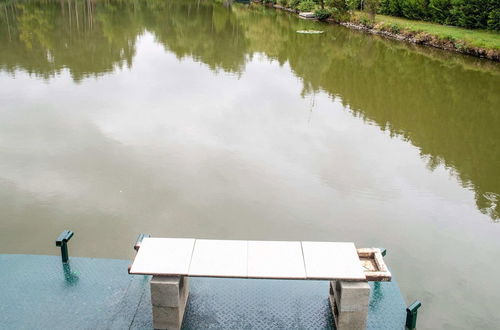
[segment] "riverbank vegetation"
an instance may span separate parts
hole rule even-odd
[[[410,42],[458,52],[479,57],[500,61],[500,4],[497,0],[471,1],[466,3],[461,0],[456,1],[449,5],[444,5],[450,0],[284,0],[263,0],[266,4],[271,4],[275,7],[298,11],[310,11],[315,13],[317,19],[325,21],[340,23],[345,26]],[[483,8],[477,4],[482,2]],[[402,16],[412,19],[407,19],[397,16]],[[383,13],[396,16],[382,15]],[[454,26],[439,23],[453,24]]]
[[[380,0],[379,13],[387,15],[401,17],[416,20],[420,20],[461,27],[472,29],[486,29],[500,31],[500,2],[497,0]]]
[[[374,25],[380,24],[384,25],[384,28],[398,32],[401,31],[409,31],[417,33],[421,31],[437,36],[441,39],[456,40],[461,40],[472,46],[493,49],[500,49],[500,33],[494,31],[482,30],[474,30],[439,24],[423,21],[412,20],[384,15],[377,15],[375,19]],[[360,20],[363,16],[362,12],[357,11],[353,13],[353,20]]]

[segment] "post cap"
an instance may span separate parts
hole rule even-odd
[[[57,238],[56,241],[56,246],[60,246],[68,241],[72,238],[74,234],[72,231],[68,230],[64,230]]]
[[[412,304],[408,306],[406,310],[408,311],[406,312],[413,312],[417,311],[421,306],[423,304],[419,301],[417,300],[412,303]]]

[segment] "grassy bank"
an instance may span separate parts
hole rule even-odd
[[[380,24],[389,25],[393,30],[429,33],[429,34],[434,35],[441,39],[462,41],[474,47],[484,48],[489,49],[500,50],[500,33],[498,32],[482,30],[473,30],[420,21],[409,20],[407,19],[382,15],[376,15],[375,21],[375,25]],[[356,12],[352,15],[355,21],[360,21],[360,19],[364,14],[360,12]]]

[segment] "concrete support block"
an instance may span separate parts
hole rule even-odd
[[[334,295],[337,305],[340,311],[359,311],[368,310],[369,299],[370,295],[370,285],[366,282],[357,282],[335,281],[331,281],[330,284],[330,293]]]
[[[171,277],[167,276],[153,276],[153,277],[150,283],[151,293],[151,297],[153,312],[153,325],[155,329],[180,329],[181,327],[183,318],[189,292],[189,287],[188,278],[183,276],[175,276]]]
[[[181,276],[153,276],[150,282],[152,304],[153,306],[168,307],[179,307],[181,302],[186,298],[189,292],[189,282],[187,277]]]
[[[177,330],[181,329],[184,314],[185,310],[185,305],[178,307],[165,307],[153,306],[153,325],[154,329],[158,329]]]
[[[339,330],[350,329],[362,330],[366,329],[366,322],[368,314],[370,293],[370,285],[366,282],[358,282],[332,281],[330,284],[330,301],[337,329]]]

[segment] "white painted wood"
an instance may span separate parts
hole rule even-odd
[[[195,239],[189,238],[144,238],[130,270],[131,274],[173,275],[187,275],[195,242]]]
[[[248,278],[270,278],[293,279],[305,279],[306,275],[305,270],[300,242],[272,241],[248,241]]]
[[[360,261],[354,244],[345,242],[302,242],[302,246],[304,257],[307,279],[327,279],[350,280],[365,280],[366,278]]]
[[[131,274],[171,275],[217,277],[254,278],[300,279],[366,281],[365,275],[355,247],[353,243],[321,242],[260,241],[208,240],[202,240],[175,238],[144,238],[130,271]]]
[[[247,278],[247,258],[248,242],[235,240],[206,240],[198,239],[196,241],[190,267],[188,272],[189,276],[232,277]]]

